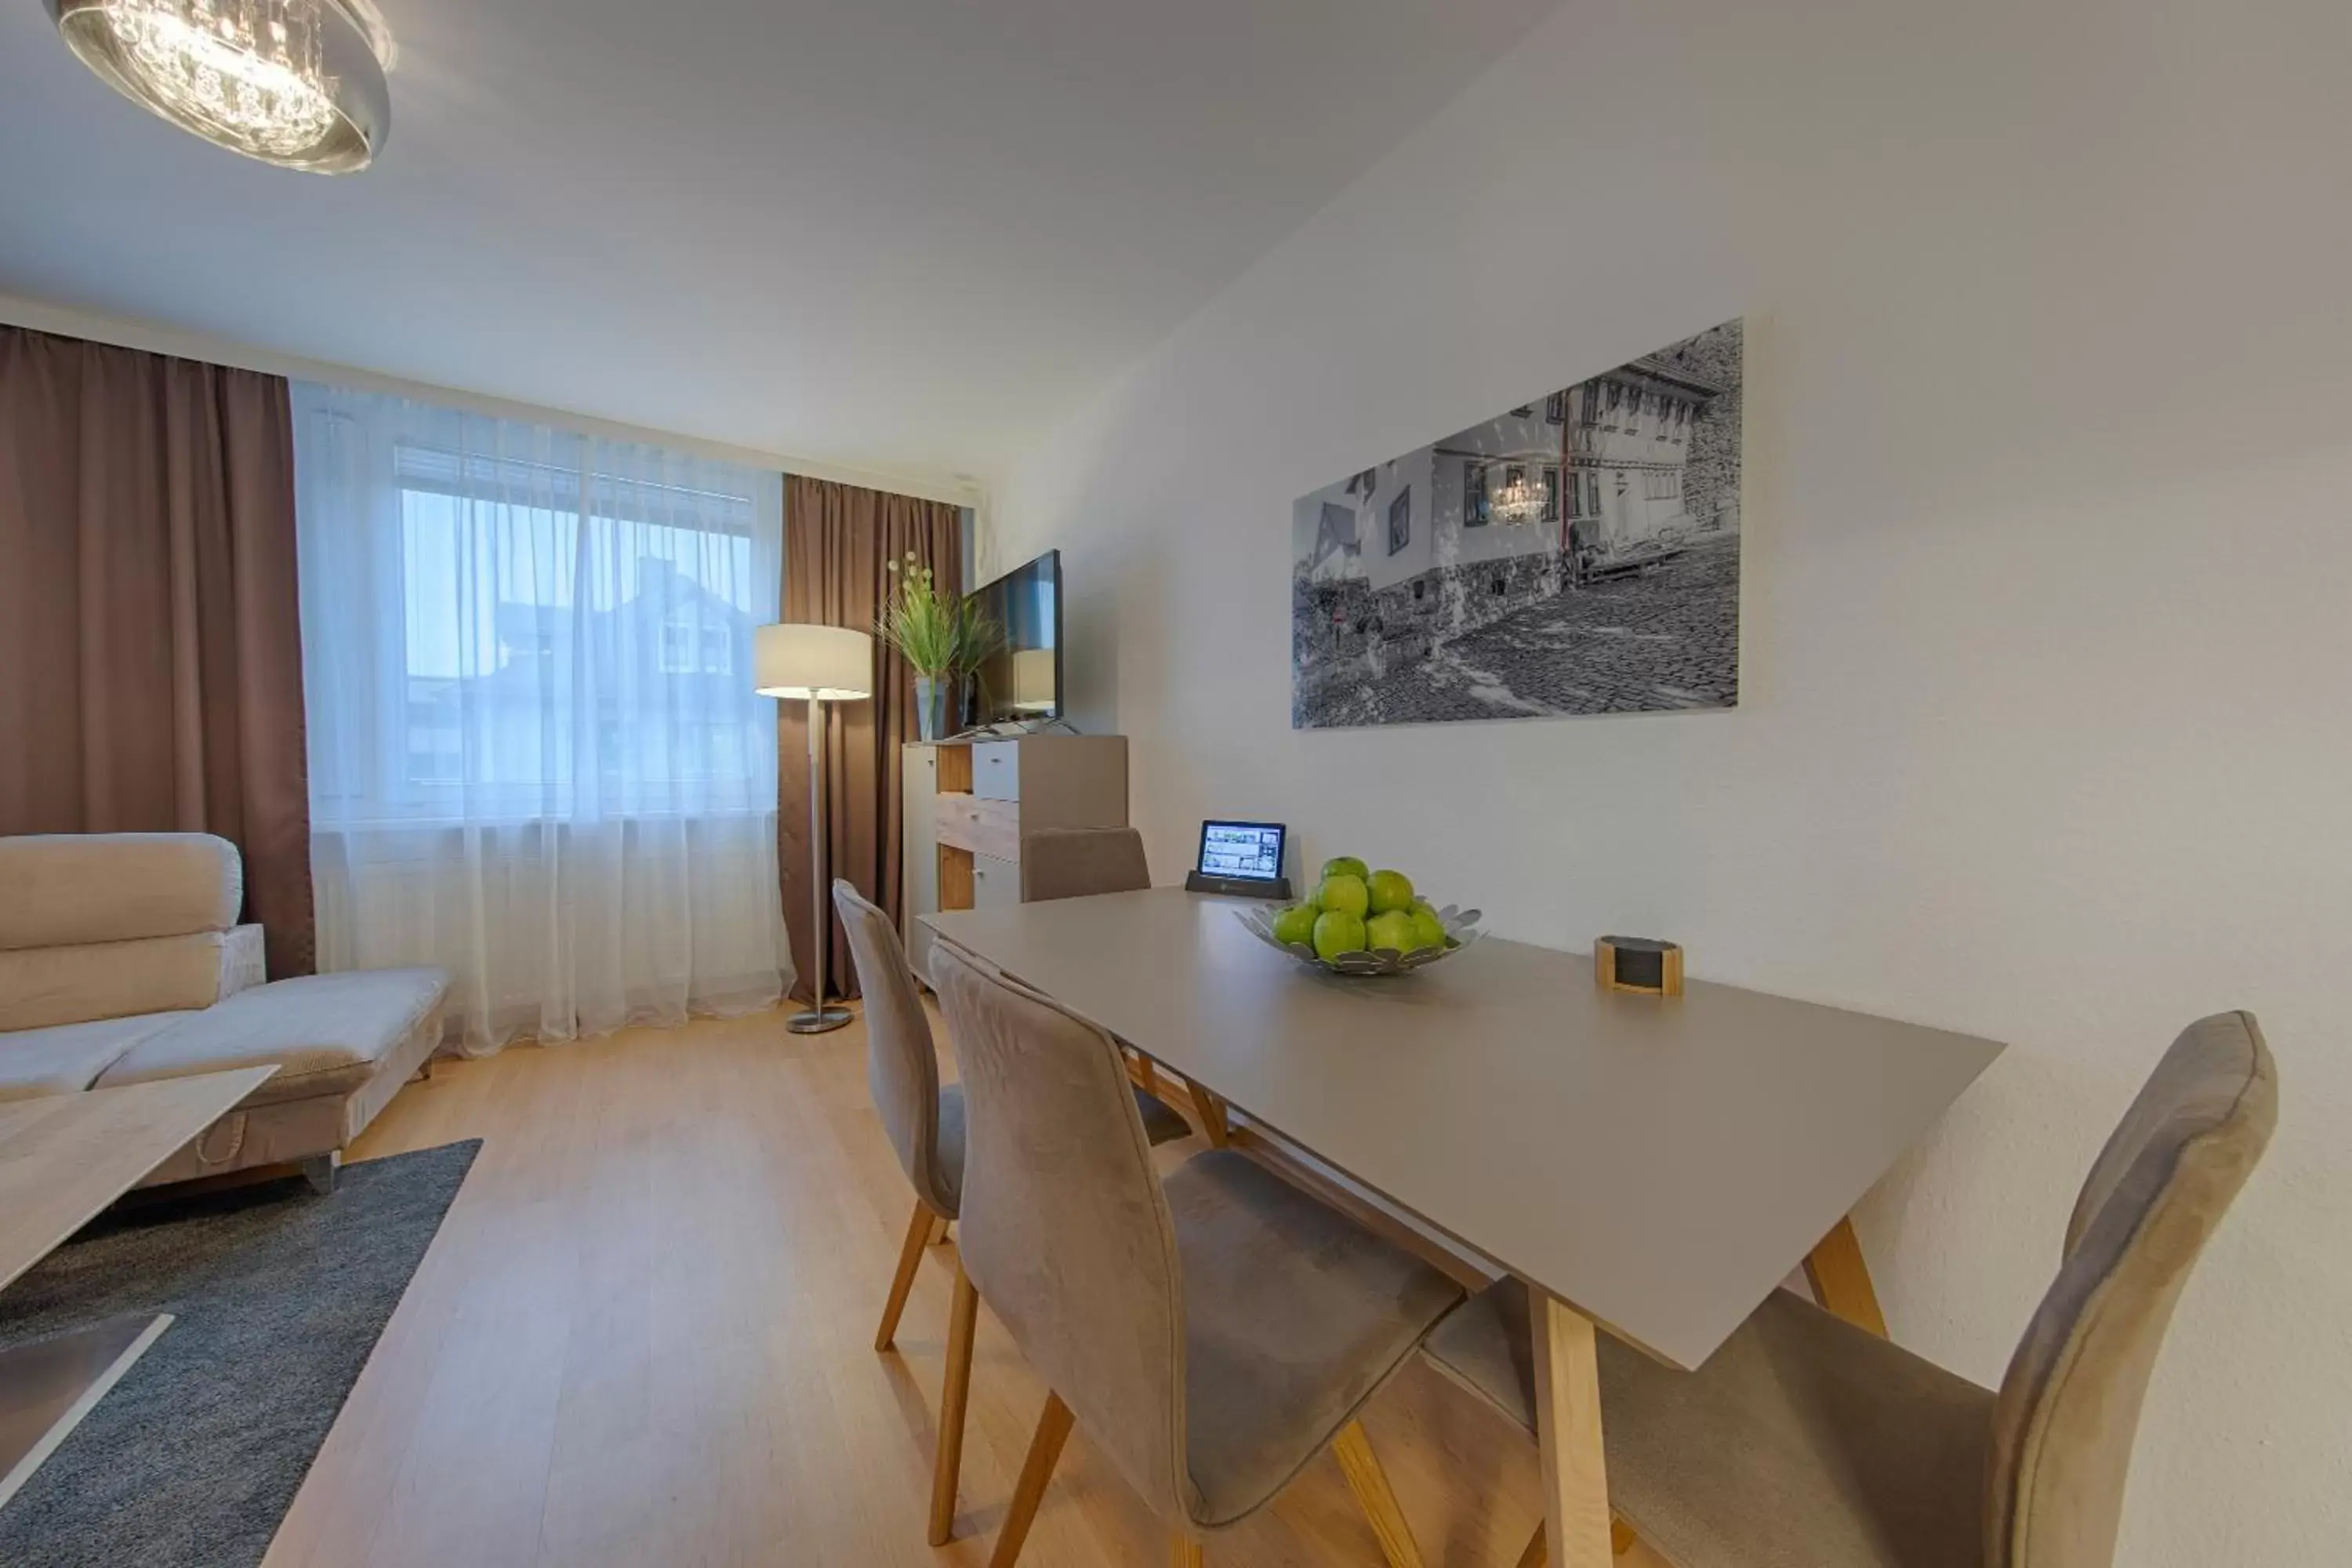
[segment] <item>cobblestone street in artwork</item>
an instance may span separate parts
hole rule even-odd
[[[1733,535],[1696,543],[1657,569],[1543,599],[1442,645],[1426,659],[1375,669],[1376,654],[1334,661],[1307,673],[1297,697],[1299,721],[1308,728],[1729,707],[1737,703],[1739,539]]]

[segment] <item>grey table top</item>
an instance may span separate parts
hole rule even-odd
[[[1488,937],[1457,956],[1403,977],[1349,980],[1304,967],[1255,940],[1235,919],[1235,902],[1159,890],[923,916],[940,937],[1006,971],[1664,1361],[1687,1369],[1700,1365],[2000,1052],[1993,1041],[1697,980],[1675,1000],[1607,992],[1594,984],[1591,958]]]

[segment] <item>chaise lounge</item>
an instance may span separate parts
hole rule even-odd
[[[413,968],[264,980],[260,926],[236,923],[244,896],[241,857],[229,842],[207,834],[103,834],[0,837],[0,1101],[70,1093],[273,1063],[280,1069],[240,1105],[151,1173],[142,1185],[152,1186],[268,1166],[297,1163],[320,1191],[331,1191],[342,1152],[437,1048],[449,976],[440,969]]]

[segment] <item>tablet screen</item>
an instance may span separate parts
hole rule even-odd
[[[1204,877],[1271,881],[1281,877],[1286,829],[1285,825],[1240,822],[1204,821],[1197,870]]]

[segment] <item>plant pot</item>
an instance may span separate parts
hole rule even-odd
[[[948,732],[950,700],[953,684],[952,677],[945,674],[932,675],[918,673],[914,679],[916,707],[919,739],[924,742],[935,742]]]

